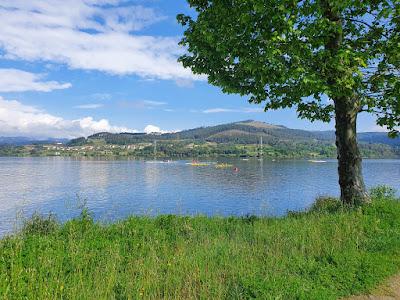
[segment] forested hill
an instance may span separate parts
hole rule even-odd
[[[261,136],[264,143],[272,145],[276,143],[287,142],[285,143],[298,142],[307,143],[324,142],[333,143],[335,138],[333,131],[311,131],[292,129],[278,125],[274,125],[252,120],[238,122],[214,126],[197,128],[174,133],[160,134],[128,133],[113,134],[105,132],[95,134],[86,138],[82,137],[70,141],[69,145],[82,145],[95,142],[97,140],[105,141],[108,144],[114,144],[123,145],[147,142],[152,142],[155,140],[182,140],[204,142],[250,144],[259,143]],[[386,133],[373,132],[371,133],[359,133],[358,138],[361,143],[375,144],[379,143],[396,147],[400,147],[400,138],[392,139],[388,138]]]
[[[69,142],[69,140],[64,138],[56,138],[38,139],[26,137],[4,137],[0,136],[0,146],[8,146],[6,145],[13,146],[33,145],[48,144],[60,143],[64,144]]]

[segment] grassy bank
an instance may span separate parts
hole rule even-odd
[[[372,205],[352,210],[338,208],[335,201],[327,201],[307,213],[290,215],[281,219],[248,217],[244,218],[222,218],[161,216],[157,218],[133,217],[115,224],[105,225],[94,223],[86,212],[78,219],[59,225],[51,219],[33,218],[19,234],[0,240],[0,299],[131,299],[144,298],[215,299],[219,298],[234,299],[331,299],[367,291],[400,270],[400,203],[390,196],[375,193]]]

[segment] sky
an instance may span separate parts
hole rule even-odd
[[[177,59],[184,51],[178,44],[184,29],[175,21],[178,13],[193,14],[185,0],[180,0],[0,0],[0,136],[23,136],[39,138],[57,137],[70,138],[89,135],[100,131],[117,132],[168,132],[251,119],[289,127],[310,130],[333,130],[333,123],[314,122],[298,119],[294,109],[264,112],[262,106],[248,103],[246,97],[223,94],[218,87],[209,85],[205,76],[194,75],[178,63]],[[371,115],[360,115],[358,123],[358,131],[382,131]]]

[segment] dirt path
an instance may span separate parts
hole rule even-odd
[[[345,299],[346,300],[400,300],[400,274],[391,278],[382,285],[379,287],[370,295],[353,296]]]

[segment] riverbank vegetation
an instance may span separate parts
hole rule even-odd
[[[0,156],[28,157],[32,156],[36,157],[51,156],[74,157],[109,157],[122,158],[126,157],[135,158],[160,158],[183,159],[218,157],[257,157],[261,155],[266,158],[276,159],[307,158],[336,158],[336,146],[332,143],[316,141],[314,142],[295,142],[279,141],[273,144],[264,144],[261,149],[260,145],[254,144],[219,143],[209,142],[178,141],[158,141],[156,144],[152,143],[144,143],[128,145],[116,145],[103,143],[99,142],[91,144],[78,146],[60,145],[44,145],[6,146],[0,147]],[[362,156],[365,158],[400,158],[400,148],[382,144],[369,144],[365,143],[360,145]]]
[[[112,224],[102,224],[95,222],[85,209],[79,218],[60,224],[52,217],[34,217],[26,222],[21,232],[4,238],[0,241],[0,299],[127,299],[147,298],[204,299],[336,299],[344,296],[366,292],[400,269],[400,203],[389,188],[377,188],[372,193],[373,203],[356,208],[345,208],[335,199],[319,199],[307,213],[290,213],[284,218],[244,217],[188,217],[184,216],[134,217]]]
[[[293,129],[251,120],[207,127],[203,127],[172,133],[159,134],[129,133],[122,133],[116,134],[104,132],[81,138],[74,139],[64,144],[60,141],[51,143],[39,142],[28,144],[6,144],[0,147],[0,156],[57,156],[74,157],[149,158],[184,159],[218,157],[256,157],[261,156],[272,159],[311,158],[336,158],[337,154],[334,131],[324,131],[318,132]],[[400,139],[389,139],[385,133],[378,133],[360,133],[358,137],[362,156],[366,158],[400,158]]]

